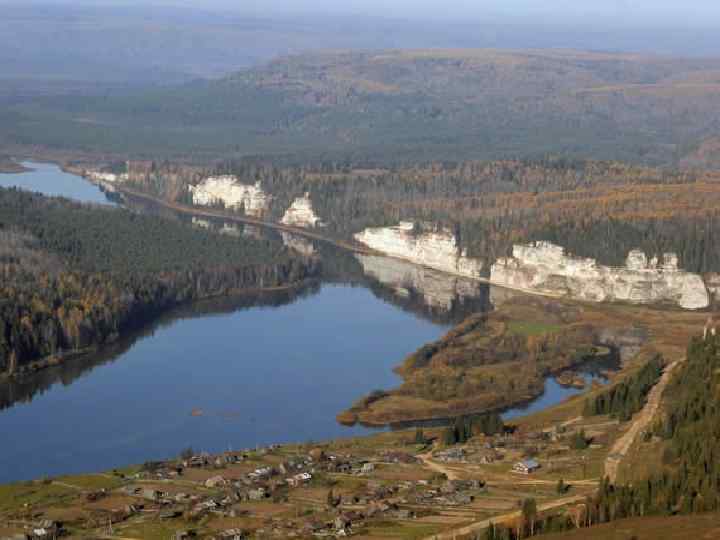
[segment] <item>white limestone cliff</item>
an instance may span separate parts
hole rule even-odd
[[[315,214],[309,194],[307,192],[303,197],[297,198],[287,210],[281,219],[281,223],[289,226],[306,227],[312,227],[323,226],[320,218]]]
[[[414,222],[402,222],[397,227],[375,228],[367,229],[354,236],[357,241],[373,249],[390,256],[395,257],[453,274],[473,278],[481,278],[481,272],[483,268],[483,261],[469,257],[458,245],[455,235],[450,231],[442,229],[416,232]]]
[[[94,182],[105,183],[121,183],[127,181],[129,177],[128,173],[115,174],[115,173],[99,171],[95,170],[90,170],[86,172],[87,178]]]
[[[192,216],[191,222],[194,227],[212,230],[212,224],[208,220],[194,216]]]
[[[260,217],[267,211],[270,201],[270,196],[264,192],[259,182],[253,185],[242,184],[236,176],[230,175],[224,175],[205,178],[201,183],[189,187],[192,198],[193,204],[203,206],[212,206],[221,203],[227,208],[236,209],[243,208],[247,216]]]
[[[713,272],[704,274],[703,278],[711,298],[711,302],[716,305],[720,302],[720,273]]]
[[[311,256],[315,254],[316,250],[312,242],[311,241],[297,235],[282,231],[281,234],[282,240],[284,245],[305,256]]]
[[[482,287],[488,287],[479,281],[458,276],[454,276],[401,260],[381,256],[357,254],[355,256],[362,266],[365,274],[375,279],[394,290],[395,294],[402,297],[407,297],[414,291],[422,296],[423,303],[434,310],[442,312],[449,312],[458,304],[468,299],[476,298],[482,295]]]
[[[645,254],[638,250],[630,251],[624,267],[611,267],[598,264],[594,259],[576,257],[565,254],[565,249],[549,242],[536,242],[525,245],[514,245],[512,257],[502,258],[492,265],[490,279],[491,283],[525,291],[556,296],[563,296],[596,302],[613,301],[625,301],[638,304],[671,303],[686,309],[702,309],[709,305],[708,291],[700,275],[678,269],[678,259],[675,254],[665,253],[661,262],[656,258],[648,260]]]

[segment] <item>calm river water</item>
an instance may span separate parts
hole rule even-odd
[[[374,389],[394,387],[399,381],[391,370],[406,355],[443,334],[467,313],[490,308],[492,294],[488,285],[458,286],[458,279],[385,258],[355,256],[333,248],[314,246],[301,239],[278,236],[278,240],[320,254],[327,274],[324,283],[305,290],[204,303],[166,315],[154,325],[94,355],[43,372],[31,378],[0,385],[0,431],[6,444],[0,445],[0,482],[104,469],[176,455],[185,447],[211,451],[283,442],[315,440],[366,433],[368,428],[340,426],[334,416],[362,395]],[[103,192],[95,186],[52,165],[28,163],[33,172],[0,176],[0,186],[15,186],[94,203],[109,203]],[[545,394],[526,407],[505,413],[509,417],[555,404],[578,390],[565,389],[548,379]],[[265,234],[256,228],[213,223],[195,218],[194,225],[216,227],[229,234]]]

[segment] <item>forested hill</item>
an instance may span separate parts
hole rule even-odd
[[[198,81],[178,87],[137,92],[122,96],[58,96],[1,102],[0,142],[154,157],[181,157],[201,161],[226,156],[273,155],[304,162],[309,156],[376,160],[385,163],[400,163],[424,159],[497,159],[533,157],[553,153],[590,158],[668,164],[695,154],[706,139],[717,135],[720,118],[720,59],[682,59],[646,55],[587,52],[563,50],[430,49],[316,53],[290,56],[213,81]]]
[[[130,327],[146,322],[163,310],[184,302],[251,289],[274,287],[297,283],[314,276],[318,272],[317,262],[293,256],[279,243],[225,237],[160,218],[135,214],[125,210],[89,206],[12,189],[0,189],[0,373],[16,373],[39,358],[51,361],[64,353],[81,350],[113,340]]]
[[[662,463],[659,470],[650,478],[636,478],[632,485],[614,486],[604,481],[594,502],[590,507],[593,523],[641,515],[709,512],[720,510],[720,463],[717,445],[720,435],[720,406],[717,401],[720,390],[720,339],[710,335],[707,340],[694,339],[688,349],[687,359],[664,392],[664,399],[667,405],[663,416],[646,439],[656,436],[663,440]]]
[[[623,266],[630,250],[640,248],[650,257],[667,252],[676,252],[684,269],[700,272],[720,272],[720,172],[700,170],[690,171],[632,165],[625,163],[547,158],[536,160],[433,162],[403,167],[371,168],[360,162],[327,162],[322,165],[283,167],[249,161],[227,161],[203,170],[159,163],[130,166],[130,186],[171,202],[192,203],[189,187],[208,175],[233,174],[243,184],[259,184],[271,197],[267,220],[279,221],[294,199],[308,192],[315,212],[326,225],[321,232],[348,240],[363,228],[398,224],[404,220],[427,223],[454,231],[461,247],[467,249],[468,255],[490,261],[511,253],[513,244],[547,239],[565,247],[572,254],[595,258],[604,265]]]

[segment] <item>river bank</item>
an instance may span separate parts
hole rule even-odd
[[[0,174],[12,174],[28,172],[31,170],[11,158],[0,156]]]
[[[135,318],[129,326],[114,334],[106,342],[80,348],[67,350],[17,366],[12,371],[0,373],[0,384],[6,381],[32,376],[46,369],[58,367],[68,362],[81,361],[90,355],[102,353],[104,349],[123,339],[127,339],[128,335],[142,330],[169,313],[184,307],[220,298],[229,299],[238,299],[264,293],[271,293],[282,292],[297,293],[318,283],[318,278],[310,278],[301,281],[281,286],[261,288],[237,289],[221,294],[213,294],[198,297],[192,300],[176,304],[166,305],[159,309],[153,309],[139,318]]]
[[[403,384],[392,390],[376,392],[358,400],[348,409],[338,415],[338,421],[349,424],[386,425],[420,423],[494,411],[503,412],[513,409],[521,409],[541,397],[548,391],[568,395],[580,392],[581,388],[565,389],[554,383],[549,389],[547,381],[570,369],[592,373],[584,382],[588,384],[604,381],[600,371],[620,369],[620,349],[612,344],[602,345],[603,333],[623,331],[606,320],[591,320],[598,316],[588,307],[533,297],[517,297],[506,301],[487,314],[472,316],[454,328],[439,341],[425,345],[404,360],[395,370],[403,379]]]
[[[58,447],[82,456],[82,466],[104,456],[116,463],[127,463],[179,451],[192,435],[214,450],[228,445],[326,438],[364,432],[368,429],[358,423],[352,429],[337,425],[335,414],[348,407],[348,396],[366,395],[375,388],[397,388],[402,382],[391,368],[423,343],[433,343],[461,319],[430,317],[428,322],[417,309],[443,309],[469,313],[457,294],[479,294],[485,309],[496,310],[505,330],[497,335],[504,343],[502,350],[513,351],[521,342],[525,348],[545,333],[555,333],[560,322],[547,321],[556,311],[567,312],[567,324],[591,324],[600,334],[620,328],[654,327],[652,339],[671,340],[678,335],[678,323],[696,326],[703,315],[622,305],[606,306],[523,295],[509,290],[483,285],[478,291],[459,283],[438,287],[446,274],[433,271],[407,277],[403,268],[363,265],[350,255],[329,271],[334,286],[297,302],[217,316],[210,312],[188,322],[173,322],[159,333],[155,331],[117,353],[91,375],[77,378],[61,375],[44,391],[22,399],[22,407],[11,407],[18,400],[9,395],[10,416],[0,416],[0,424],[23,434],[22,426],[33,425]],[[518,360],[501,367],[448,365],[438,370],[416,370],[411,379],[430,381],[438,374],[464,374],[459,380],[490,370],[508,371],[495,382],[523,381],[523,371],[515,369],[526,361]],[[60,380],[71,380],[62,390],[81,404],[93,395],[102,406],[113,404],[114,424],[104,427],[78,409],[67,410],[69,403],[55,403],[61,396],[57,385]],[[60,413],[89,427],[82,440],[109,441],[100,448],[79,448],[45,421]],[[162,395],[162,410],[151,411],[149,425],[135,415],[139,407],[153,409],[153,405],[137,395]],[[244,412],[243,416],[226,425],[220,414],[190,417],[191,410]],[[566,397],[551,384],[546,394],[532,402],[546,407]],[[27,434],[27,456],[43,449],[31,434]],[[47,452],[40,452],[30,470],[44,470]],[[548,311],[528,312],[527,303],[546,302]],[[45,370],[39,377],[81,365],[84,361]],[[60,459],[55,470],[67,470],[75,462]],[[303,403],[290,412],[276,403]],[[236,220],[222,212],[207,218]],[[236,235],[256,234],[239,226]],[[197,215],[196,209],[188,207],[183,216]],[[544,387],[535,374],[532,378],[538,382],[534,395]],[[173,433],[166,441],[160,441],[166,429]],[[512,396],[522,398],[521,387]],[[119,417],[117,410],[129,406]],[[105,467],[101,459],[95,470]],[[195,420],[188,425],[184,415]]]
[[[391,390],[382,393],[374,392],[372,397],[359,399],[360,406],[356,405],[336,415],[337,422],[347,426],[361,425],[374,428],[407,423],[452,418],[460,415],[480,413],[499,410],[504,411],[525,406],[542,397],[546,390],[545,380],[581,363],[575,360],[568,362],[556,359],[552,367],[524,378],[525,390],[487,390],[474,400],[462,399],[465,403],[459,404],[452,397],[444,396],[431,402],[426,399],[406,395],[402,390]],[[149,201],[162,207],[188,215],[217,219],[248,224],[291,233],[306,238],[326,242],[349,251],[365,254],[375,253],[373,251],[345,242],[338,241],[308,230],[251,218],[220,210],[210,210],[164,201],[121,184],[112,184],[113,189],[119,193]],[[503,368],[509,371],[519,369],[521,362],[515,362]],[[534,313],[535,320],[542,320],[544,314]],[[378,409],[378,393],[383,399],[382,407]],[[547,299],[549,295],[534,295]]]
[[[211,210],[201,207],[185,205],[166,201],[141,191],[135,190],[121,184],[112,184],[113,191],[128,196],[140,198],[174,211],[188,215],[221,219],[234,222],[263,227],[296,235],[312,240],[329,243],[352,252],[371,255],[380,253],[358,244],[336,239],[302,228],[240,215],[236,213],[220,210]],[[99,183],[102,187],[105,184]]]

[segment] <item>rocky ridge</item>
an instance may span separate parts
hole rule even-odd
[[[449,230],[441,229],[416,231],[415,223],[410,222],[401,222],[397,227],[371,228],[353,236],[357,241],[384,254],[417,263],[438,270],[462,276],[473,278],[481,278],[484,264],[481,260],[471,258],[460,248],[454,235]]]
[[[490,268],[489,281],[494,284],[533,293],[598,302],[624,301],[637,304],[669,303],[687,309],[702,309],[711,305],[708,289],[700,275],[680,269],[677,254],[665,253],[661,261],[657,258],[648,259],[642,251],[634,250],[629,253],[624,267],[612,267],[599,264],[595,259],[577,257],[566,254],[564,248],[548,242],[535,242],[530,244],[513,246],[513,256],[498,259]],[[438,229],[429,231],[417,228],[413,222],[404,222],[395,227],[367,229],[355,235],[357,241],[384,254],[461,276],[486,279],[482,273],[484,261],[468,257],[458,244],[455,236],[450,230]]]
[[[255,217],[262,217],[268,209],[270,201],[270,196],[264,192],[259,182],[253,185],[242,184],[236,176],[229,175],[207,177],[199,185],[189,186],[193,204],[201,206],[212,206],[221,203],[227,208],[238,209],[243,208],[247,215]]]
[[[305,195],[294,200],[292,204],[286,211],[280,222],[285,225],[301,227],[314,227],[323,226],[320,218],[315,214],[310,196],[307,192]]]
[[[672,303],[686,309],[701,309],[709,306],[710,299],[702,276],[679,269],[677,254],[665,253],[661,261],[656,257],[650,259],[642,252],[636,249],[630,252],[623,267],[612,267],[599,264],[595,259],[575,257],[565,254],[565,249],[549,242],[535,242],[527,245],[514,245],[512,257],[500,258],[491,268],[490,281],[496,284],[543,294],[566,296],[578,299],[598,302],[613,301],[623,301],[640,304],[661,303]]]

